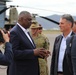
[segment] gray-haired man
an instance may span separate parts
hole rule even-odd
[[[69,37],[74,34],[72,31],[72,27],[74,22],[73,17],[69,14],[65,14],[61,16],[59,25],[60,29],[60,30],[62,33],[62,35],[57,36],[54,43],[53,51],[51,63],[51,70],[50,75],[73,75],[73,72],[71,66],[72,68],[71,61],[68,63],[67,60],[67,55],[68,51],[66,49],[67,45],[66,47],[66,41],[68,38]]]

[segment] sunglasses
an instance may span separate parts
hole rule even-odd
[[[42,30],[42,28],[39,28],[39,30]]]

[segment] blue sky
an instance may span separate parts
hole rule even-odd
[[[25,10],[29,11],[31,13],[37,14],[41,16],[46,16],[54,14],[58,14],[61,15],[65,13],[71,14],[72,15],[76,15],[76,0],[12,0],[12,2],[7,2],[7,6],[11,5],[15,5],[18,6],[16,5],[20,6],[17,8],[18,12]],[[8,13],[10,11],[7,11],[7,15]]]

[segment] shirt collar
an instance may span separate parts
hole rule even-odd
[[[26,29],[23,27],[18,23],[17,24],[24,32],[28,32],[27,29]]]
[[[69,34],[65,37],[64,36],[62,33],[63,38],[67,39],[67,38],[71,36],[72,32],[72,29]]]

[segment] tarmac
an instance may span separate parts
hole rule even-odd
[[[49,51],[51,52],[51,56],[49,56],[47,60],[48,62],[49,75],[50,75],[50,71],[51,59],[53,48],[54,43],[56,36],[60,35],[58,34],[46,34],[46,35],[48,38],[50,42],[50,47]]]
[[[46,35],[48,38],[50,42],[50,50],[52,56],[52,54],[53,46],[55,38],[55,37],[59,35],[60,34],[46,34]],[[8,75],[6,74],[7,68],[6,66],[5,66],[0,66],[0,75]],[[50,68],[51,60],[51,56],[49,56],[47,60],[48,60],[48,64],[49,72],[50,73]],[[50,75],[51,74],[49,74],[49,75]]]

